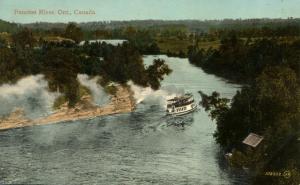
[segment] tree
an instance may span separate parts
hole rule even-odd
[[[264,171],[267,166],[272,169],[277,169],[287,168],[296,175],[290,179],[284,179],[281,183],[293,182],[299,179],[299,174],[297,175],[295,168],[289,168],[285,163],[290,159],[294,159],[299,162],[298,158],[299,154],[298,145],[296,140],[300,127],[300,103],[300,89],[296,73],[291,68],[284,66],[278,66],[274,67],[266,67],[260,75],[256,79],[252,85],[243,87],[233,98],[230,106],[227,105],[228,100],[220,97],[218,93],[215,92],[210,96],[200,92],[202,99],[200,103],[210,114],[211,118],[216,120],[217,128],[214,134],[215,139],[221,146],[231,150],[235,148],[230,161],[234,164],[251,167],[259,173]],[[264,136],[263,147],[256,148],[255,150],[246,150],[242,145],[242,140],[251,132]],[[265,179],[256,177],[260,180]]]
[[[20,75],[20,70],[17,64],[17,60],[15,55],[11,49],[7,48],[0,48],[0,75],[1,73],[0,80],[0,84],[6,83],[9,82],[13,82],[18,79],[19,79]]]
[[[17,33],[12,36],[13,42],[16,47],[27,48],[32,48],[36,43],[37,42],[32,32],[29,28],[24,28],[24,29]]]
[[[74,23],[69,23],[66,28],[64,35],[64,37],[74,40],[77,44],[78,43],[83,39],[83,33],[80,27],[79,27]]]
[[[66,98],[69,102],[69,106],[71,107],[75,105],[79,99],[79,85],[77,79],[77,75],[79,72],[79,64],[78,57],[69,50],[65,48],[56,48],[48,51],[45,57],[43,72],[46,78],[49,82],[49,86],[51,90],[57,90],[60,92],[65,93]]]
[[[284,124],[289,127],[288,131],[289,130],[296,126],[297,121],[296,120],[299,108],[299,87],[296,74],[293,70],[287,67],[267,67],[262,73],[256,80],[255,88],[256,96],[256,101],[257,113],[261,114],[261,121],[260,119],[262,130],[268,127],[279,128],[283,128]],[[285,120],[282,123],[281,120]],[[281,130],[282,133],[284,130]]]
[[[0,38],[0,48],[8,46],[7,45],[7,41],[1,37]]]
[[[219,93],[215,91],[209,96],[204,93],[201,91],[199,91],[199,92],[201,96],[201,100],[200,104],[204,109],[206,111],[210,111],[210,115],[212,119],[215,119],[219,117],[220,115],[221,114],[226,113],[229,109],[228,102],[229,104],[229,99],[225,98],[221,98]]]
[[[297,77],[294,71],[287,67],[268,67],[263,72],[256,80],[254,84],[248,87],[244,87],[241,91],[236,94],[232,100],[230,108],[227,106],[228,100],[219,97],[219,93],[214,92],[210,97],[201,92],[200,93],[202,97],[201,105],[209,112],[211,117],[216,120],[217,128],[215,135],[217,142],[226,147],[227,146],[237,145],[249,132],[254,132],[262,134],[266,132],[270,135],[276,134],[278,139],[284,137],[292,132],[299,127],[299,90],[299,86],[297,81]]]
[[[153,62],[153,64],[149,66],[146,70],[146,71],[148,78],[148,82],[152,89],[153,88],[155,90],[159,89],[160,85],[160,81],[164,79],[164,75],[169,75],[172,71],[165,62],[164,60],[160,59],[155,59]]]
[[[126,38],[130,40],[133,39],[137,32],[137,31],[134,27],[130,26],[127,27],[123,29],[125,30],[123,31]]]

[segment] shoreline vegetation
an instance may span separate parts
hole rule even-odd
[[[300,144],[299,140],[300,126],[300,18],[289,18],[287,19],[232,19],[204,21],[183,20],[179,21],[162,21],[156,20],[134,21],[123,21],[80,23],[36,23],[21,25],[0,21],[0,73],[4,75],[0,76],[0,85],[6,83],[13,83],[27,75],[42,74],[49,83],[49,89],[64,94],[65,108],[61,113],[66,115],[69,109],[73,115],[77,115],[75,108],[82,100],[79,96],[79,85],[76,79],[78,73],[85,74],[91,77],[98,76],[102,77],[100,84],[104,87],[111,82],[123,84],[130,80],[143,87],[149,86],[155,90],[159,89],[161,79],[172,72],[162,60],[155,60],[151,66],[145,67],[141,55],[154,54],[167,54],[168,56],[187,57],[191,64],[201,68],[206,72],[214,74],[232,81],[244,84],[243,88],[237,92],[231,101],[221,97],[217,91],[208,96],[200,91],[202,98],[201,105],[216,122],[217,127],[214,136],[216,141],[225,153],[230,152],[230,164],[240,169],[250,169],[253,184],[266,184],[283,185],[298,184],[300,179]],[[82,41],[95,39],[124,39],[129,41],[122,45],[114,46],[104,43],[85,44],[79,48],[77,44]],[[241,142],[250,133],[256,133],[264,138],[261,144],[256,148],[246,146]],[[291,176],[287,179],[266,176],[264,171],[283,171],[289,171]],[[16,113],[11,116],[16,117],[22,115]]]
[[[56,111],[51,114],[47,116],[34,119],[30,119],[25,117],[22,109],[18,109],[13,112],[9,115],[1,119],[0,120],[0,131],[11,129],[24,127],[31,126],[52,124],[56,123],[83,120],[89,119],[101,116],[116,114],[132,112],[135,108],[136,104],[133,94],[129,86],[117,85],[116,88],[117,89],[115,95],[111,95],[110,102],[105,105],[101,106],[97,106],[92,103],[91,95],[86,95],[82,96],[80,100],[75,106],[71,108],[67,106],[67,103],[65,103],[59,107]]]
[[[0,85],[6,84],[13,85],[21,79],[30,75],[43,75],[48,84],[48,91],[63,94],[54,102],[53,109],[61,108],[56,112],[46,117],[34,120],[27,119],[22,115],[22,111],[18,111],[12,114],[8,117],[0,122],[1,129],[59,122],[62,122],[88,118],[103,115],[129,112],[133,110],[135,106],[132,97],[132,93],[125,84],[129,81],[142,87],[150,87],[154,90],[159,89],[160,83],[164,77],[172,72],[164,60],[158,59],[153,60],[153,64],[148,66],[144,65],[142,54],[132,42],[125,42],[121,44],[115,45],[103,42],[97,42],[80,44],[83,39],[84,31],[74,23],[69,23],[61,34],[56,33],[48,34],[38,38],[36,32],[26,27],[13,34],[4,34],[6,39],[0,38]],[[96,84],[103,86],[106,92],[112,96],[111,102],[103,107],[93,107],[91,101],[87,101],[88,97],[82,95],[82,87],[77,78],[79,74],[85,74],[91,79],[95,77],[100,77]],[[116,89],[108,84],[121,84]],[[59,106],[63,103],[64,109]],[[35,96],[31,98],[35,101]]]
[[[230,80],[236,82],[244,84],[241,90],[236,93],[232,100],[222,98],[218,92],[213,92],[210,96],[200,91],[199,92],[202,98],[200,104],[215,122],[217,126],[214,136],[216,141],[224,150],[230,165],[237,168],[251,170],[251,177],[254,184],[266,184],[267,181],[271,184],[296,184],[300,179],[300,162],[299,158],[300,150],[300,143],[298,138],[300,137],[300,70],[299,66],[300,58],[300,41],[298,37],[291,41],[283,41],[279,38],[275,37],[271,38],[251,39],[244,40],[239,37],[237,32],[231,30],[228,35],[221,40],[221,44],[218,49],[205,50],[201,48],[196,44],[188,49],[190,63],[201,68],[206,72],[214,74]],[[252,133],[257,134],[263,138],[262,143],[255,147],[244,144],[244,140]],[[265,175],[265,171],[271,169],[277,171],[287,171],[291,174],[288,179],[281,178],[275,179]]]

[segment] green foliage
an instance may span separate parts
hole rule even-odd
[[[210,115],[212,119],[217,119],[219,115],[226,113],[229,109],[228,102],[229,104],[229,99],[225,98],[221,98],[219,93],[217,92],[213,92],[211,96],[206,95],[206,94],[201,91],[199,91],[200,94],[202,99],[200,103],[200,104],[205,110],[210,112]]]
[[[66,97],[64,95],[60,95],[62,96],[57,97],[54,102],[53,107],[55,110],[60,108],[60,106],[66,102]]]
[[[70,107],[74,107],[76,104],[80,99],[79,84],[77,80],[74,81],[69,84],[65,86],[65,94],[68,100],[68,106]]]
[[[2,20],[0,20],[0,32],[5,32],[14,33],[18,31],[19,30],[19,26],[18,25],[14,23],[10,23]]]
[[[16,51],[20,51],[17,54],[15,50],[10,48],[4,47],[5,48],[0,48],[0,69],[1,75],[0,80],[0,84],[7,83],[13,83],[25,76],[32,74],[36,74],[36,72],[39,68],[40,67],[36,60],[34,59],[38,57],[37,56],[36,53],[29,49],[25,50],[18,50]]]
[[[1,72],[0,83],[13,83],[25,76],[33,74],[44,74],[48,82],[50,90],[60,92],[64,94],[63,98],[58,99],[54,106],[57,107],[64,101],[68,101],[70,107],[73,107],[80,99],[82,92],[77,77],[78,74],[87,74],[91,76],[101,76],[101,83],[104,87],[111,81],[117,82],[123,84],[130,80],[139,85],[144,86],[150,86],[153,88],[158,89],[163,76],[172,72],[163,61],[156,61],[146,69],[144,65],[142,57],[134,45],[127,43],[116,46],[104,43],[87,43],[80,47],[74,44],[68,44],[61,42],[56,42],[53,44],[46,44],[42,43],[41,47],[35,48],[34,36],[30,29],[24,29],[13,36],[14,40],[14,48],[0,47],[0,70]],[[80,28],[71,23],[66,29],[66,33],[70,32],[69,36],[76,37],[80,36]],[[116,92],[115,87],[110,87],[106,90],[113,94]],[[154,50],[158,47],[152,44],[149,48]],[[61,38],[59,37],[50,37],[53,38]]]
[[[300,128],[300,115],[299,78],[297,78],[296,72],[289,67],[285,66],[276,66],[274,67],[266,67],[251,85],[243,87],[241,91],[236,93],[229,108],[227,104],[228,100],[223,101],[216,92],[209,96],[200,92],[202,98],[201,105],[209,112],[211,117],[216,120],[217,129],[214,135],[218,143],[222,146],[230,149],[235,147],[232,157],[228,160],[232,166],[249,167],[256,172],[258,176],[255,176],[254,184],[265,184],[265,182],[272,182],[272,184],[292,184],[299,181],[299,152],[300,153],[296,138]],[[245,149],[241,142],[251,131],[264,136],[263,143],[258,147],[253,149],[249,148]],[[280,176],[275,180],[262,175],[268,169],[272,169],[280,172],[285,169],[292,173],[292,177],[286,179]],[[292,167],[287,165],[287,161],[291,159],[297,160]]]
[[[292,69],[285,67],[267,67],[262,73],[256,80],[255,93],[256,91],[256,106],[263,110],[260,114],[261,114],[261,123],[266,125],[264,127],[270,126],[276,128],[280,127],[282,129],[282,133],[284,131],[282,127],[284,123],[281,123],[281,125],[277,125],[275,124],[282,120],[287,124],[291,124],[289,129],[284,128],[289,130],[296,126],[297,116],[299,108],[299,85],[297,79],[296,73]]]
[[[124,83],[130,80],[137,84],[142,86],[146,86],[150,85],[153,89],[157,89],[160,85],[160,81],[163,80],[163,75],[168,75],[171,71],[168,67],[163,60],[155,60],[153,64],[146,69],[143,62],[142,57],[135,47],[129,43],[125,43],[121,45],[114,47],[112,45],[96,43],[91,44],[87,44],[82,47],[83,51],[79,50],[78,52],[85,52],[86,54],[81,58],[80,67],[82,69],[84,69],[85,73],[91,75],[99,75],[102,77],[102,81],[107,83],[111,80],[120,83]],[[99,59],[100,56],[103,59]]]
[[[179,40],[178,38],[174,38],[158,37],[156,43],[157,41],[158,47],[159,47],[161,52],[166,54],[173,55],[177,55],[181,52],[184,52],[182,53],[186,54],[188,46],[189,46],[190,42],[190,41],[186,39],[184,40]]]
[[[258,149],[254,150],[251,148],[247,148],[246,150],[242,152],[238,150],[234,150],[232,151],[232,155],[229,159],[230,165],[236,167],[248,167],[257,168],[259,165],[259,160],[261,160],[263,153],[261,153],[262,151]]]
[[[113,85],[107,85],[107,87],[106,85],[104,89],[106,93],[113,95],[115,95],[117,91],[117,87]]]
[[[299,169],[300,171],[299,167],[291,167],[293,168],[288,168],[282,173],[287,172],[287,176],[282,178],[279,178],[279,182],[278,183],[277,181],[278,185],[294,185],[292,184],[298,185],[300,181],[300,174]]]
[[[79,27],[74,23],[69,23],[66,28],[64,35],[64,37],[74,40],[77,44],[78,43],[83,39],[83,33],[80,27]]]
[[[98,29],[93,32],[94,39],[108,39],[112,38],[112,34],[111,30],[103,29]]]
[[[54,109],[59,109],[61,105],[62,105],[68,101],[67,97],[66,96],[68,95],[64,94],[66,95],[61,95],[55,99],[53,106]],[[83,96],[87,95],[91,95],[91,94],[90,90],[86,87],[81,85],[79,85],[79,91],[78,98],[76,98],[76,102]],[[74,105],[74,101],[73,103],[69,104],[69,106],[73,105],[73,107],[76,103]],[[75,90],[76,92],[76,89]]]
[[[80,99],[82,96],[91,95],[91,91],[85,86],[81,85],[79,87],[79,95]]]
[[[191,63],[201,67],[208,72],[217,74],[238,82],[249,83],[255,79],[267,66],[282,65],[286,65],[292,68],[299,74],[300,70],[298,62],[300,58],[300,46],[299,41],[295,40],[292,42],[279,42],[278,40],[270,39],[257,39],[253,41],[249,39],[246,41],[238,38],[236,32],[231,32],[221,40],[221,45],[219,49],[212,49],[206,50],[200,49],[197,45],[188,47],[188,55]]]
[[[201,104],[205,109],[206,111],[210,111],[211,118],[216,119],[217,129],[215,135],[217,142],[226,147],[235,145],[239,145],[242,139],[246,137],[249,132],[253,132],[265,135],[265,140],[269,139],[275,144],[272,134],[276,134],[278,139],[282,138],[294,132],[294,131],[299,125],[299,95],[298,97],[299,87],[295,72],[289,68],[285,67],[270,67],[265,69],[261,75],[257,78],[255,83],[248,87],[244,87],[241,92],[237,92],[237,93],[232,100],[230,108],[227,105],[228,100],[220,98],[218,94],[214,92],[210,97],[202,93],[202,99]],[[270,138],[267,137],[269,133]]]
[[[227,31],[222,34],[221,44],[219,48],[206,50],[200,49],[197,43],[195,45],[188,48],[189,59],[192,64],[202,67],[205,71],[213,73],[230,79],[239,82],[247,83],[233,98],[230,105],[216,106],[222,100],[217,93],[208,96],[200,92],[202,99],[201,105],[209,112],[211,117],[216,120],[217,128],[214,134],[217,142],[223,147],[229,149],[235,148],[232,156],[229,161],[233,166],[246,166],[251,168],[256,174],[254,184],[265,184],[265,182],[269,182],[273,184],[287,184],[296,182],[299,178],[294,169],[287,166],[288,159],[298,159],[300,152],[290,149],[298,147],[293,144],[300,128],[300,87],[299,85],[300,73],[299,63],[300,59],[300,45],[298,40],[294,39],[290,41],[283,41],[279,38],[274,39],[261,38],[263,39],[240,39],[241,32],[235,31]],[[280,170],[286,168],[295,173],[294,178],[288,179],[270,179],[261,174],[268,168]],[[241,141],[251,132],[264,136],[263,143],[254,149],[245,148]],[[299,167],[299,162],[294,164]],[[263,34],[271,35],[271,32]]]
[[[36,43],[37,42],[33,35],[33,33],[30,29],[26,28],[23,28],[21,31],[16,33],[12,36],[14,45],[16,45],[16,47],[27,48],[32,48]]]
[[[79,71],[78,57],[69,50],[64,48],[57,48],[51,50],[47,52],[44,60],[43,72],[50,85],[50,89],[59,91],[66,94],[66,97],[69,102],[69,106],[74,106],[79,99],[79,84],[77,80],[77,75]]]
[[[149,81],[148,82],[152,88],[156,90],[159,89],[160,85],[160,81],[164,79],[164,75],[168,75],[173,71],[167,66],[169,65],[166,65],[164,60],[160,59],[155,59],[153,62],[153,64],[147,67],[146,71],[148,78]]]
[[[0,48],[7,47],[8,43],[7,42],[4,38],[0,37]]]
[[[7,48],[0,48],[0,74],[1,72],[0,84],[7,82],[15,81],[15,79],[17,79],[16,75],[20,69],[16,68],[17,64],[16,57],[11,49]]]
[[[210,109],[204,104],[202,104],[214,119],[216,119],[217,129],[214,135],[218,143],[227,148],[237,148],[243,151],[241,142],[251,131],[264,136],[264,145],[251,153],[243,152],[235,152],[231,161],[234,165],[256,165],[257,168],[263,168],[279,156],[285,163],[289,156],[283,157],[280,153],[285,146],[290,146],[299,131],[300,114],[299,83],[299,74],[300,48],[299,41],[295,40],[291,42],[282,42],[278,39],[267,39],[245,40],[239,39],[236,32],[230,32],[222,38],[220,49],[204,50],[198,48],[197,45],[189,47],[189,59],[191,63],[202,67],[207,71],[220,75],[239,82],[246,82],[250,85],[245,86],[233,98],[229,109],[224,109],[218,112],[219,109]],[[210,96],[211,100],[219,98],[214,96]],[[209,101],[205,103],[214,107],[212,103]],[[208,98],[204,96],[204,100]]]
[[[276,170],[272,169],[273,170],[267,170],[263,173],[258,175],[254,178],[253,183],[255,185],[267,184],[278,185],[298,185],[300,181],[300,178],[299,165],[297,166],[293,160],[288,160],[288,161],[285,167],[281,168],[276,168]],[[269,172],[271,172],[279,174],[274,176],[267,175],[265,174]]]

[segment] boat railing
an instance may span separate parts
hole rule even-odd
[[[177,102],[173,104],[172,105],[176,107],[185,106],[193,103],[194,101],[193,99],[192,101],[178,102]]]

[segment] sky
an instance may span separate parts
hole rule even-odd
[[[26,23],[31,22],[68,22],[73,21],[78,22],[99,21],[122,20],[139,20],[152,19],[175,20],[189,19],[200,20],[207,20],[231,18],[233,19],[262,18],[287,18],[289,17],[300,18],[300,0],[0,0],[0,19],[12,22]],[[45,10],[54,12],[54,15],[49,15],[39,14],[39,10]],[[36,12],[36,14],[22,14],[17,12],[31,10]],[[96,14],[75,14],[79,11],[87,11]],[[58,14],[63,11],[69,12],[67,14]]]

